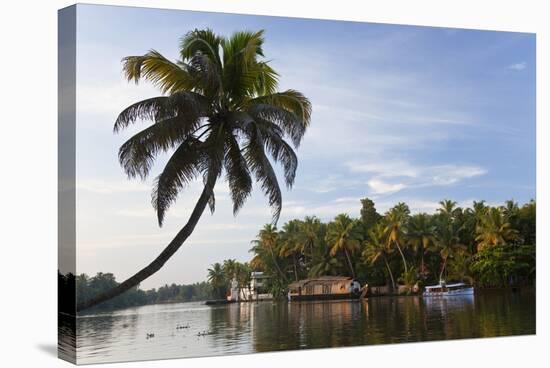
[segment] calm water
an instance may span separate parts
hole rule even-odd
[[[128,309],[111,313],[79,317],[77,321],[77,359],[80,364],[88,363],[220,355],[294,349],[317,348],[450,339],[530,334],[535,334],[535,293],[524,291],[520,293],[494,291],[481,293],[472,296],[436,299],[428,299],[420,297],[385,297],[371,298],[367,301],[276,302],[245,303],[211,307],[198,303],[154,305]],[[147,333],[153,333],[155,337],[147,338]]]

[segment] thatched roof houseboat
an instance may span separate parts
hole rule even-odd
[[[352,299],[360,297],[361,289],[360,283],[350,277],[338,276],[321,276],[321,277],[305,279],[294,282],[289,285],[288,298],[290,300],[318,300],[341,299]]]

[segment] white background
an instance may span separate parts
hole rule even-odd
[[[0,365],[6,367],[69,367],[68,363],[56,359],[57,327],[56,323],[57,209],[57,9],[73,4],[63,0],[2,1],[0,13],[0,89],[1,93],[0,134],[0,282]],[[455,367],[490,365],[496,367],[541,366],[547,357],[550,338],[548,285],[550,264],[548,246],[548,208],[548,163],[545,159],[549,151],[547,122],[550,114],[550,11],[544,8],[545,1],[469,1],[411,0],[366,2],[340,0],[336,2],[269,0],[134,1],[106,1],[111,4],[303,17],[530,32],[537,32],[537,180],[538,224],[537,273],[538,279],[537,318],[537,336],[482,339],[432,343],[419,343],[248,355],[239,356],[102,365],[102,367],[168,367],[251,366],[274,367],[304,365],[320,367],[356,364],[386,366],[428,366]]]

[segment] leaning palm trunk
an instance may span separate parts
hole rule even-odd
[[[211,196],[215,182],[206,184],[199,199],[196,204],[194,209],[186,225],[182,228],[168,245],[159,255],[156,259],[147,266],[117,286],[88,300],[81,302],[77,305],[77,312],[79,312],[92,307],[121,294],[138,285],[144,280],[158,271],[172,257],[191,234],[193,231],[206,207]]]
[[[397,241],[396,240],[395,244],[398,249],[399,252],[402,258],[403,263],[404,267],[404,272],[407,273],[408,273],[408,268],[407,264],[406,259],[402,250]]]
[[[353,279],[355,279],[355,274],[353,266],[348,252],[347,249],[344,248],[344,252],[347,260],[348,265],[352,274]]]
[[[297,262],[295,253],[293,253],[293,265],[294,269],[295,281],[298,281],[298,275],[297,266]]]
[[[276,259],[275,255],[271,246],[269,248],[272,259],[277,270],[285,282],[287,281],[287,279],[285,275],[282,271]]]
[[[391,280],[392,286],[392,290],[395,290],[395,283],[394,279],[393,274],[390,267],[388,262],[385,256],[384,257],[384,261],[386,266]]]
[[[444,264],[443,262],[442,268],[440,272],[439,278],[440,282],[441,282],[444,272],[446,268],[446,265],[448,257],[445,257],[444,260]]]

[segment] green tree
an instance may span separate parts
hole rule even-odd
[[[214,263],[211,268],[208,269],[208,276],[207,278],[210,283],[215,291],[217,297],[222,298],[224,297],[226,293],[227,281],[225,273],[223,267],[220,263]]]
[[[386,213],[384,218],[386,239],[387,243],[389,247],[394,246],[397,248],[402,260],[405,273],[408,273],[408,266],[403,249],[406,245],[405,238],[405,231],[409,219],[410,213],[408,206],[404,203],[400,202]]]
[[[460,229],[459,225],[452,221],[452,219],[448,217],[443,217],[438,221],[435,242],[427,249],[430,251],[436,252],[440,255],[442,262],[438,280],[443,280],[443,276],[446,270],[448,260],[458,253],[466,251],[466,246],[460,243],[459,233]]]
[[[275,226],[271,224],[266,224],[262,230],[260,230],[256,240],[253,241],[256,247],[253,247],[253,251],[260,255],[269,255],[271,261],[277,272],[284,281],[287,282],[287,278],[285,274],[282,270],[279,264],[276,253],[278,249],[279,234]]]
[[[391,286],[395,291],[396,285],[392,270],[387,259],[393,250],[394,249],[388,246],[384,226],[381,224],[376,224],[368,231],[368,238],[366,242],[366,247],[363,253],[363,258],[372,266],[381,260],[383,261],[391,281]]]
[[[303,254],[305,243],[301,241],[300,237],[301,231],[301,220],[292,220],[283,225],[282,230],[279,235],[280,246],[279,253],[280,257],[290,257],[292,261],[292,266],[295,279],[297,282],[299,279],[299,273],[300,264],[299,266],[301,255]]]
[[[430,216],[424,213],[411,216],[411,217],[408,223],[406,238],[407,243],[416,253],[420,255],[420,268],[419,270],[421,274],[425,274],[424,255],[425,251],[433,244],[435,243],[435,233],[436,229],[431,220]]]
[[[360,212],[361,216],[361,221],[364,227],[364,231],[368,234],[368,231],[380,220],[381,216],[376,210],[374,202],[368,198],[364,198],[360,200],[361,204],[361,208]]]
[[[182,189],[193,180],[201,178],[205,186],[187,222],[155,260],[121,284],[77,305],[80,311],[114,297],[135,286],[159,270],[190,236],[207,206],[214,212],[214,186],[224,171],[233,204],[233,212],[236,214],[252,191],[252,175],[258,181],[272,208],[274,223],[278,219],[282,205],[282,195],[276,175],[268,157],[282,164],[285,182],[288,187],[293,186],[297,165],[297,158],[292,146],[298,147],[310,122],[311,104],[304,95],[294,90],[278,91],[278,75],[263,57],[264,32],[237,32],[227,39],[209,30],[193,30],[181,39],[179,53],[180,59],[173,63],[154,49],[143,56],[130,56],[123,59],[123,71],[128,80],[136,82],[146,80],[158,87],[163,95],[134,103],[119,114],[114,126],[115,133],[140,120],[150,120],[153,124],[130,138],[119,150],[119,160],[129,178],[147,178],[157,155],[167,151],[173,152],[161,173],[156,179],[151,202],[157,213],[159,225],[163,223],[166,211]]]
[[[345,256],[352,277],[355,278],[355,273],[351,257],[351,255],[360,248],[362,238],[357,221],[352,219],[346,214],[339,214],[332,222],[328,224],[326,239],[330,249],[330,256],[335,257],[339,251],[343,252]]]
[[[497,208],[490,208],[481,218],[476,230],[476,239],[478,246],[478,250],[506,244],[520,239],[518,231],[512,228],[511,224],[507,220],[501,209]]]

